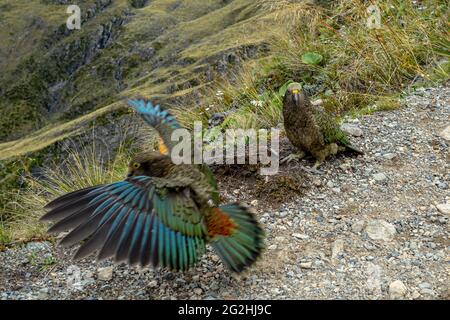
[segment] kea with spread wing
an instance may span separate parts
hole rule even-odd
[[[90,187],[63,195],[46,205],[48,211],[41,219],[57,222],[48,230],[53,233],[71,230],[61,241],[62,245],[68,246],[82,243],[74,258],[82,258],[98,251],[98,259],[114,258],[115,262],[125,262],[131,265],[167,267],[176,270],[186,270],[195,264],[204,252],[206,244],[211,244],[226,266],[234,272],[240,272],[254,263],[261,253],[263,247],[264,233],[255,216],[248,208],[238,203],[220,205],[216,180],[207,165],[182,164],[176,165],[171,161],[170,152],[174,145],[170,138],[173,131],[181,127],[174,117],[158,105],[154,106],[151,102],[143,100],[128,100],[129,105],[151,126],[157,130],[169,154],[157,152],[144,152],[134,157],[129,164],[128,176],[122,181]]]

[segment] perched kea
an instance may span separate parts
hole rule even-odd
[[[338,124],[333,116],[329,114],[320,106],[313,106],[299,83],[292,83],[288,87],[283,100],[283,115],[286,134],[291,143],[298,149],[298,153],[289,156],[281,161],[290,161],[294,159],[300,159],[309,153],[317,160],[312,170],[315,171],[324,161],[329,155],[333,155],[340,151],[350,151],[360,154],[364,153],[352,146],[349,140]]]
[[[145,152],[134,157],[129,165],[128,177],[122,181],[87,188],[64,195],[50,202],[46,207],[49,211],[40,219],[57,221],[48,231],[53,233],[71,230],[61,241],[62,245],[68,246],[83,242],[74,258],[82,258],[98,251],[98,259],[114,258],[115,262],[125,262],[131,265],[139,265],[143,267],[149,265],[167,267],[176,270],[185,270],[193,266],[205,250],[205,244],[210,243],[222,260],[232,271],[240,272],[254,263],[260,255],[263,245],[263,232],[254,215],[248,208],[236,203],[220,206],[216,182],[209,168],[205,165],[173,164],[169,155],[156,152]],[[173,146],[170,136],[174,130],[181,127],[172,115],[149,102],[141,100],[130,100],[129,104],[148,124],[156,129],[169,152]]]

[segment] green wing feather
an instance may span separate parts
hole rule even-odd
[[[228,236],[220,235],[213,237],[211,243],[213,247],[222,259],[222,260],[229,269],[235,272],[241,272],[247,267],[253,264],[259,257],[264,246],[264,232],[253,213],[238,203],[224,205],[219,207],[220,211],[228,216],[231,221],[235,224],[235,229]]]
[[[364,154],[362,151],[352,145],[346,134],[341,130],[340,126],[334,117],[328,114],[326,111],[319,107],[317,107],[315,113],[316,124],[320,127],[326,143],[336,143],[347,148],[347,150],[360,154]]]
[[[211,198],[216,205],[218,205],[220,201],[220,194],[219,194],[217,182],[214,176],[207,164],[201,164],[200,167],[201,172],[204,174],[209,184],[213,189],[212,193],[211,194]]]
[[[99,250],[98,259],[114,257],[117,262],[125,261],[131,265],[138,264],[145,266],[149,264],[167,267],[178,270],[185,270],[195,263],[204,249],[207,233],[203,217],[194,200],[190,198],[189,192],[184,192],[179,188],[166,188],[162,180],[143,176],[129,178],[125,180],[78,191],[65,195],[49,203],[45,208],[52,209],[41,219],[57,221],[48,232],[72,231],[64,237],[60,244],[71,245],[85,241],[76,254],[75,258],[81,258]]]
[[[344,132],[340,128],[340,127],[335,118],[328,114],[327,112],[320,108],[316,108],[315,117],[317,125],[320,127],[326,143],[336,143],[340,145],[347,146],[352,146],[348,138]]]

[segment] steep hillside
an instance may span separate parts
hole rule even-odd
[[[67,132],[65,122],[87,115],[95,110],[105,107],[109,108],[124,96],[140,95],[163,99],[171,99],[188,94],[210,81],[218,74],[224,74],[228,67],[237,63],[243,58],[253,57],[258,54],[275,23],[268,10],[260,6],[258,2],[245,0],[225,1],[220,0],[198,1],[161,0],[151,1],[105,0],[91,0],[79,1],[82,15],[81,30],[68,30],[66,26],[67,12],[67,1],[53,1],[45,0],[17,1],[1,0],[0,39],[0,67],[2,71],[0,82],[0,140],[7,141],[28,136],[37,129],[60,127],[59,132]],[[0,148],[1,158],[33,151],[26,148],[6,154],[9,144],[2,144]],[[53,138],[43,134],[39,134],[40,145],[52,142]]]

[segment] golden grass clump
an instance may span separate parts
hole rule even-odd
[[[442,46],[435,40],[448,38],[448,30],[445,25],[446,13],[443,1],[428,1],[428,6],[416,7],[412,2],[398,1],[377,1],[381,14],[381,29],[369,29],[365,24],[368,18],[367,5],[357,1],[342,0],[337,2],[332,12],[337,14],[331,16],[327,12],[314,31],[305,32],[300,28],[295,29],[291,39],[284,39],[279,43],[277,53],[280,57],[284,66],[295,73],[305,83],[323,83],[324,87],[333,91],[332,97],[334,108],[338,111],[346,111],[352,108],[363,107],[380,96],[402,91],[418,79],[431,80],[430,71],[432,67],[441,68],[439,62],[443,57],[437,47]],[[306,71],[298,55],[307,51],[314,51],[324,55],[324,63]],[[449,48],[447,43],[447,53]]]
[[[137,149],[152,148],[152,133],[141,132],[138,122],[130,127],[126,126],[125,130],[119,129],[117,147],[112,151],[107,142],[97,136],[93,128],[92,143],[82,146],[78,146],[76,141],[69,141],[64,161],[46,167],[36,175],[25,174],[22,178],[24,187],[13,191],[8,195],[10,201],[4,205],[0,214],[0,244],[6,244],[29,241],[35,239],[49,238],[46,234],[47,225],[37,222],[44,213],[43,207],[50,201],[66,193],[88,187],[123,180],[126,176],[130,159]],[[140,145],[145,141],[145,145]]]

